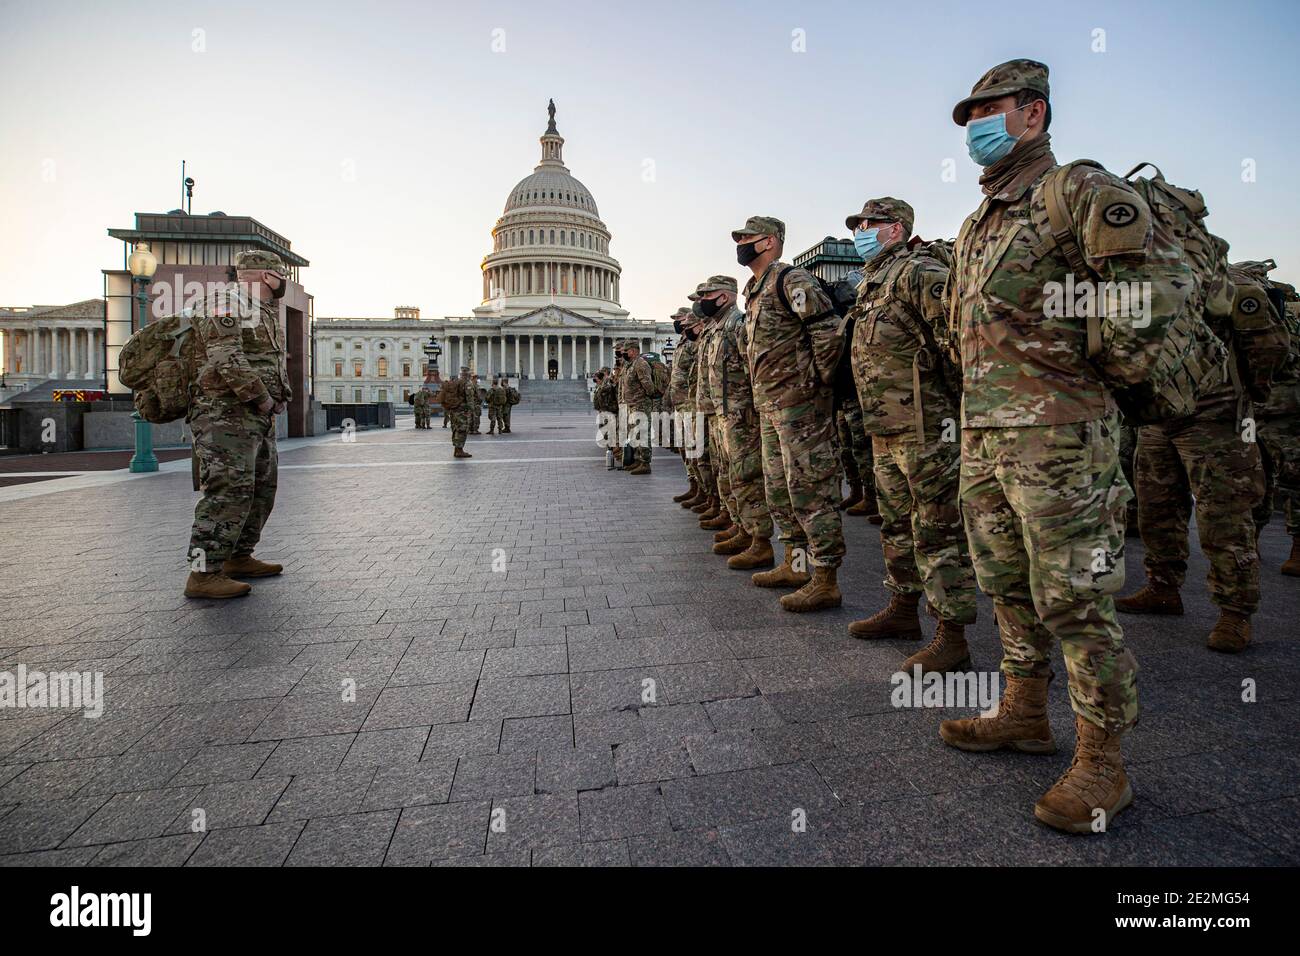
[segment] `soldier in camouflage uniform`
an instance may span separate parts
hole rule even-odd
[[[880,525],[882,520],[878,511],[871,440],[864,427],[863,412],[854,388],[848,393],[837,397],[836,422],[842,468],[850,487],[850,494],[840,502],[839,508],[849,515],[867,517],[870,523]]]
[[[513,385],[509,384],[509,379],[502,379],[502,385],[506,395],[506,400],[501,409],[502,427],[501,431],[505,433],[511,433],[511,415],[513,407],[521,401],[520,393]]]
[[[489,434],[505,431],[504,416],[504,409],[508,400],[506,392],[499,379],[493,381],[492,385],[487,394],[487,399],[489,422]]]
[[[1253,511],[1265,495],[1265,473],[1250,406],[1251,400],[1266,401],[1273,372],[1287,357],[1287,340],[1279,317],[1274,317],[1267,295],[1248,275],[1231,269],[1216,288],[1203,290],[1205,304],[1201,311],[1217,335],[1231,348],[1223,374],[1215,377],[1221,384],[1199,398],[1194,415],[1139,428],[1136,461],[1139,527],[1145,548],[1146,585],[1134,595],[1116,600],[1117,609],[1129,613],[1182,615],[1180,589],[1186,574],[1189,550],[1188,523],[1194,504],[1200,545],[1209,562],[1208,583],[1211,597],[1221,613],[1208,637],[1207,647],[1232,654],[1246,649],[1251,637],[1250,619],[1260,601],[1257,537]]]
[[[444,414],[451,422],[454,458],[469,458],[473,455],[463,450],[467,436],[470,432],[470,424],[473,416],[477,414],[478,390],[469,366],[461,366],[459,378],[443,384],[443,388],[460,393],[461,401],[459,408],[448,409],[444,403]]]
[[[1058,166],[1050,147],[1048,67],[1032,60],[1014,60],[991,69],[953,110],[954,123],[967,128],[968,151],[984,169],[980,182],[986,198],[959,231],[948,290],[950,322],[959,338],[963,374],[961,500],[977,582],[993,601],[1002,640],[1006,686],[996,717],[943,721],[940,730],[944,742],[973,752],[1009,747],[1033,754],[1055,751],[1046,709],[1052,639],[1062,644],[1078,738],[1072,766],[1034,806],[1038,819],[1065,832],[1093,833],[1098,810],[1107,824],[1133,800],[1120,753],[1120,737],[1137,720],[1136,661],[1125,646],[1112,596],[1123,584],[1124,507],[1132,494],[1120,470],[1116,445],[1119,426],[1114,397],[1087,357],[1085,318],[1048,315],[1047,296],[1072,271],[1059,243],[1043,240],[1046,176]],[[1071,238],[1092,270],[1111,282],[1151,282],[1151,311],[1162,325],[1183,309],[1192,274],[1177,250],[1154,245],[1152,213],[1141,196],[1123,180],[1095,166],[1073,165],[1062,183],[1063,201],[1076,225]]]
[[[276,254],[258,250],[238,254],[230,277],[239,284],[213,293],[194,309],[191,319],[192,353],[188,421],[202,478],[202,495],[196,506],[188,554],[191,570],[184,590],[187,597],[228,598],[246,595],[252,587],[232,578],[272,576],[281,573],[282,565],[254,559],[253,553],[274,504],[279,477],[275,428],[276,416],[292,398],[278,304],[288,287],[288,269]]]
[[[479,375],[475,374],[472,376],[473,388],[473,397],[470,403],[468,424],[469,428],[468,434],[481,434],[481,420],[487,397],[487,391],[479,383]]]
[[[852,313],[854,324],[851,358],[865,429],[872,437],[876,492],[882,517],[881,540],[887,574],[884,585],[892,593],[887,607],[872,617],[849,624],[849,633],[862,638],[922,636],[917,607],[922,591],[939,622],[933,643],[904,662],[904,672],[919,664],[925,672],[969,669],[971,665],[964,629],[976,619],[975,582],[958,500],[960,472],[956,398],[945,377],[947,330],[944,294],[949,268],[921,248],[909,250],[915,213],[907,202],[889,197],[868,200],[861,211],[845,219],[865,260],[864,275]]]
[[[693,464],[699,490],[695,497],[682,502],[682,506],[700,515],[716,512],[716,475],[706,429],[701,429],[696,438],[698,443]],[[701,338],[704,326],[702,317],[694,313],[693,308],[682,318],[684,332],[693,349],[693,357],[685,371],[685,387],[683,410],[689,417],[687,425],[692,428],[698,419],[699,410],[698,405],[699,382],[701,373],[700,354]]]
[[[1126,481],[1130,487],[1136,489],[1135,465],[1138,434],[1137,426],[1127,422],[1121,416],[1121,429],[1118,444],[1118,450],[1122,470]],[[1138,503],[1136,493],[1130,500],[1126,509],[1126,537],[1138,536]]]
[[[780,599],[783,609],[800,612],[840,606],[842,598],[836,577],[845,549],[839,510],[841,475],[836,446],[831,387],[843,346],[838,320],[831,301],[812,274],[779,261],[785,238],[785,224],[772,217],[754,216],[730,235],[737,244],[737,260],[754,274],[745,286],[747,362],[759,419],[767,506],[786,548],[781,567],[752,575],[755,584],[762,587],[803,586]],[[811,577],[803,569],[805,558],[814,567]]]
[[[720,496],[725,500],[733,526],[715,534],[714,553],[729,555],[728,567],[745,570],[770,567],[775,563],[771,540],[773,525],[767,508],[762,466],[762,443],[748,367],[748,344],[745,314],[736,308],[737,284],[731,276],[713,276],[697,288],[695,308],[707,320],[715,321],[707,355],[702,356],[701,382],[707,375],[709,396],[713,407],[711,439],[717,452],[715,468],[726,470],[725,482],[719,478]]]
[[[430,409],[432,401],[432,396],[426,387],[422,386],[413,397],[413,404],[415,419],[415,429],[429,429],[431,420]]]
[[[1270,283],[1275,306],[1280,308],[1288,333],[1289,350],[1286,362],[1274,373],[1271,391],[1267,400],[1256,408],[1258,444],[1264,460],[1266,480],[1265,493],[1254,515],[1258,535],[1269,521],[1276,505],[1283,511],[1285,532],[1292,540],[1290,555],[1280,568],[1283,575],[1300,577],[1300,297],[1293,286],[1273,280],[1266,280]],[[1270,259],[1258,264],[1265,275],[1277,265]]]
[[[620,384],[619,401],[621,406],[626,406],[628,417],[639,411],[648,417],[643,433],[633,443],[636,464],[627,472],[631,475],[645,475],[651,473],[651,441],[649,416],[655,411],[655,385],[649,364],[641,354],[637,341],[630,340],[622,344],[627,363]]]
[[[687,394],[687,384],[697,360],[697,345],[694,335],[695,321],[690,308],[682,307],[671,317],[679,339],[673,358],[669,389],[669,396],[673,407],[677,428],[689,427],[693,421],[694,407],[693,397]],[[696,465],[696,458],[688,457],[684,441],[679,449],[690,481],[687,491],[672,498],[685,508],[694,507],[690,502],[698,503],[697,497],[702,489]],[[687,335],[687,317],[693,334]]]
[[[720,342],[721,320],[715,309],[713,316],[706,316],[699,304],[699,286],[696,291],[687,296],[693,301],[692,313],[700,322],[697,344],[698,366],[695,397],[695,410],[703,419],[703,437],[707,448],[714,483],[709,489],[709,508],[701,514],[699,525],[702,529],[716,531],[732,527],[735,523],[732,511],[734,504],[730,502],[730,481],[725,449],[722,445],[718,430],[717,412],[712,385],[715,374],[713,367],[716,361]]]

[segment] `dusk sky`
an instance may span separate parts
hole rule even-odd
[[[510,188],[537,165],[548,97],[555,99],[567,166],[593,193],[623,270],[622,303],[638,319],[665,319],[699,280],[718,272],[741,276],[728,232],[754,213],[787,221],[787,259],[829,234],[847,235],[842,219],[873,195],[904,197],[917,209],[917,231],[927,238],[950,237],[979,201],[977,173],[949,111],[987,67],[1020,55],[1051,66],[1054,147],[1059,159],[1094,158],[1120,174],[1143,159],[1158,163],[1171,181],[1204,191],[1213,229],[1231,242],[1233,259],[1276,257],[1280,278],[1300,283],[1300,190],[1297,186],[1300,8],[1295,2],[1178,3],[607,3],[13,3],[0,1],[0,211],[0,305],[59,304],[102,295],[101,269],[121,266],[120,246],[105,229],[130,226],[135,211],[161,212],[179,206],[181,160],[197,182],[193,211],[251,215],[285,236],[312,263],[302,276],[319,316],[390,316],[395,305],[418,305],[425,316],[466,315],[482,296],[479,266]]]

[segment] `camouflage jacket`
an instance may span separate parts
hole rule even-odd
[[[673,356],[669,393],[675,410],[681,412],[694,412],[694,394],[691,384],[694,380],[695,370],[698,357],[698,343],[683,336]]]
[[[498,386],[489,390],[487,394],[487,402],[489,406],[498,408],[506,405],[508,400],[507,394],[505,389]]]
[[[948,268],[922,250],[910,251],[903,241],[866,264],[851,316],[855,319],[850,358],[866,434],[895,434],[925,423],[936,424],[946,417],[956,420],[956,409],[943,378],[935,348],[946,348],[948,341],[944,295]],[[928,329],[934,348],[928,347],[922,322]],[[923,417],[918,416],[918,400]]]
[[[962,226],[954,248],[953,280],[947,285],[950,326],[958,337],[963,377],[962,426],[972,428],[1051,425],[1092,420],[1115,411],[1114,398],[1086,357],[1086,318],[1080,314],[1047,315],[1047,300],[1053,288],[1060,289],[1072,271],[1058,245],[1044,250],[1043,236],[1050,235],[1043,186],[1056,161],[1049,148],[1043,148],[998,191],[988,196]],[[1153,246],[1151,212],[1140,196],[1125,181],[1096,166],[1073,166],[1064,183],[1064,198],[1077,231],[1076,242],[1089,267],[1106,282],[1151,283],[1148,298],[1154,321],[1183,308],[1186,270],[1171,252]],[[1122,207],[1125,215],[1117,219],[1109,213]],[[1001,164],[1017,155],[1018,147]]]
[[[804,270],[775,260],[760,276],[750,278],[743,291],[746,302],[747,363],[755,405],[772,409],[791,406],[819,397],[829,398],[837,358],[842,350],[838,319],[828,298],[815,278]],[[791,304],[788,309],[782,302],[775,278],[782,273],[785,298]]]
[[[632,363],[624,368],[619,385],[619,403],[627,405],[631,411],[650,411],[655,401],[653,395],[655,388],[650,367],[644,356],[639,355]]]
[[[414,407],[422,410],[429,407],[432,403],[432,396],[426,389],[422,388],[415,392],[412,398]]]
[[[211,295],[191,310],[192,351],[191,398],[234,398],[239,401],[258,404],[267,396],[276,401],[288,402],[293,397],[280,328],[278,303],[274,301],[255,303],[232,287]]]
[[[720,341],[722,316],[719,314],[708,320],[697,337],[697,365],[694,394],[694,410],[701,414],[710,415],[717,413],[711,383],[711,371],[710,367],[718,352],[718,345]]]
[[[710,342],[709,352],[701,358],[703,374],[707,374],[708,383],[707,387],[715,414],[730,416],[742,416],[753,412],[754,402],[748,372],[746,325],[745,314],[733,306],[726,313],[722,313]]]

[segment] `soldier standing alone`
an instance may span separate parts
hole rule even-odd
[[[196,506],[188,556],[193,568],[185,586],[186,597],[231,598],[249,593],[251,586],[231,578],[272,576],[281,573],[282,565],[254,559],[253,552],[274,505],[278,481],[275,417],[292,398],[279,319],[279,301],[287,289],[288,271],[278,255],[262,251],[240,252],[231,271],[239,284],[210,294],[192,315],[193,357],[188,420],[203,481],[202,496]]]

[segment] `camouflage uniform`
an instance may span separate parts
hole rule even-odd
[[[428,391],[422,387],[413,395],[413,403],[415,419],[415,428],[420,429],[430,428],[430,409],[432,397]]]
[[[477,384],[477,375],[473,379],[473,394],[468,411],[468,419],[469,434],[480,434],[483,409],[487,396],[487,391]]]
[[[852,484],[862,483],[864,496],[872,498],[876,497],[872,441],[865,430],[862,407],[856,395],[847,395],[837,400],[836,423],[841,465],[846,479]]]
[[[856,229],[860,219],[902,222],[905,237],[867,261],[855,306],[851,359],[865,430],[872,438],[876,492],[882,518],[881,539],[887,574],[884,585],[898,594],[925,593],[930,608],[943,620],[966,625],[976,618],[975,582],[958,500],[961,460],[956,438],[957,404],[944,380],[938,343],[948,342],[943,296],[949,270],[923,250],[909,251],[906,240],[913,226],[913,208],[898,199],[869,200],[849,228]]]
[[[461,376],[453,384],[458,384],[463,396],[461,406],[449,411],[444,408],[444,413],[451,422],[452,442],[455,449],[463,449],[468,434],[472,433],[470,425],[473,417],[477,415],[478,390],[472,377],[468,376],[468,368],[463,368]]]
[[[711,485],[704,490],[711,496],[716,496],[734,524],[738,523],[731,498],[730,477],[726,452],[720,433],[715,394],[720,396],[721,380],[715,369],[720,349],[722,316],[704,317],[699,310],[698,299],[705,282],[687,297],[695,301],[694,314],[703,323],[697,339],[698,370],[696,376],[695,411],[703,417],[704,438],[713,480]],[[715,393],[714,384],[719,387]]]
[[[501,414],[505,432],[510,433],[511,429],[511,416],[513,407],[520,402],[521,398],[519,391],[514,386],[507,384],[505,387],[506,396],[507,400],[501,409]]]
[[[279,404],[291,401],[292,393],[280,325],[278,300],[253,302],[234,288],[210,295],[192,314],[193,361],[188,421],[202,478],[202,496],[195,508],[188,558],[192,561],[198,548],[208,572],[219,571],[227,558],[251,555],[274,505],[278,480],[278,464],[274,412],[259,413],[256,407],[268,397]],[[235,268],[286,271],[279,257],[264,252],[241,253]]]
[[[697,359],[697,342],[688,338],[683,334],[679,342],[673,356],[669,389],[669,398],[675,415],[679,421],[678,427],[688,426],[694,411],[693,395],[688,393],[688,383],[692,376]],[[686,457],[684,446],[682,453],[688,475],[697,487],[701,487],[697,466],[697,459]]]
[[[682,403],[682,411],[691,416],[692,422],[699,411],[698,404],[699,381],[701,373],[701,337],[697,334],[696,339],[686,341],[685,345],[690,348],[684,373],[684,389]],[[693,465],[694,473],[701,493],[709,497],[716,493],[716,480],[707,430],[697,438],[699,444],[697,457],[688,460],[688,464]]]
[[[1125,646],[1112,598],[1123,582],[1124,508],[1131,496],[1117,455],[1118,417],[1111,393],[1086,358],[1086,321],[1082,318],[1046,315],[1047,282],[1064,282],[1070,267],[1059,247],[1042,241],[1045,218],[1044,180],[1056,165],[1048,134],[1040,133],[985,169],[980,181],[987,198],[960,229],[948,291],[951,321],[959,337],[963,371],[961,499],[978,585],[993,598],[1004,650],[1003,672],[1018,678],[1048,677],[1052,637],[1062,641],[1072,707],[1088,723],[1116,735],[1137,721],[1136,661]],[[1182,309],[1189,272],[1170,251],[1153,247],[1151,214],[1142,198],[1121,179],[1095,166],[1074,166],[1063,183],[1064,201],[1077,225],[1075,239],[1088,265],[1107,281],[1152,282],[1152,312],[1170,312]],[[1010,76],[1009,89],[1046,89],[1046,66],[1021,59],[992,70],[981,83],[993,87],[999,70]],[[1117,203],[1131,213],[1117,224],[1105,212]]]
[[[718,488],[732,521],[752,537],[767,539],[773,534],[773,525],[767,506],[763,475],[761,434],[748,369],[748,345],[745,314],[733,306],[716,315],[707,367],[708,389],[713,411],[710,419],[714,449],[721,453],[713,458],[719,471]],[[697,295],[719,290],[737,293],[735,280],[727,276],[715,276],[697,288]]]
[[[817,280],[806,271],[775,260],[758,276],[751,277],[745,286],[747,357],[749,376],[759,417],[764,479],[768,510],[788,551],[805,548],[812,566],[837,569],[846,551],[839,512],[841,475],[836,446],[831,384],[841,347],[837,315]],[[756,216],[731,234],[734,241],[758,234],[784,236],[784,224],[774,219]]]
[[[620,381],[619,396],[620,406],[626,406],[628,415],[638,411],[650,416],[655,410],[655,399],[653,395],[655,388],[652,373],[647,360],[640,354],[626,367]],[[645,440],[634,447],[634,457],[639,464],[649,466],[652,458],[650,441],[649,426],[643,436]]]
[[[1290,338],[1288,356],[1274,374],[1268,399],[1255,408],[1258,442],[1265,467],[1265,493],[1254,514],[1256,528],[1261,530],[1269,521],[1276,506],[1283,511],[1286,533],[1293,538],[1300,538],[1300,301],[1294,288],[1284,283],[1269,281],[1286,314],[1282,316]],[[1262,265],[1265,275],[1272,264],[1270,260]]]
[[[487,398],[489,422],[489,433],[495,431],[504,431],[505,425],[503,410],[507,403],[507,397],[505,389],[496,383],[487,393]]]

